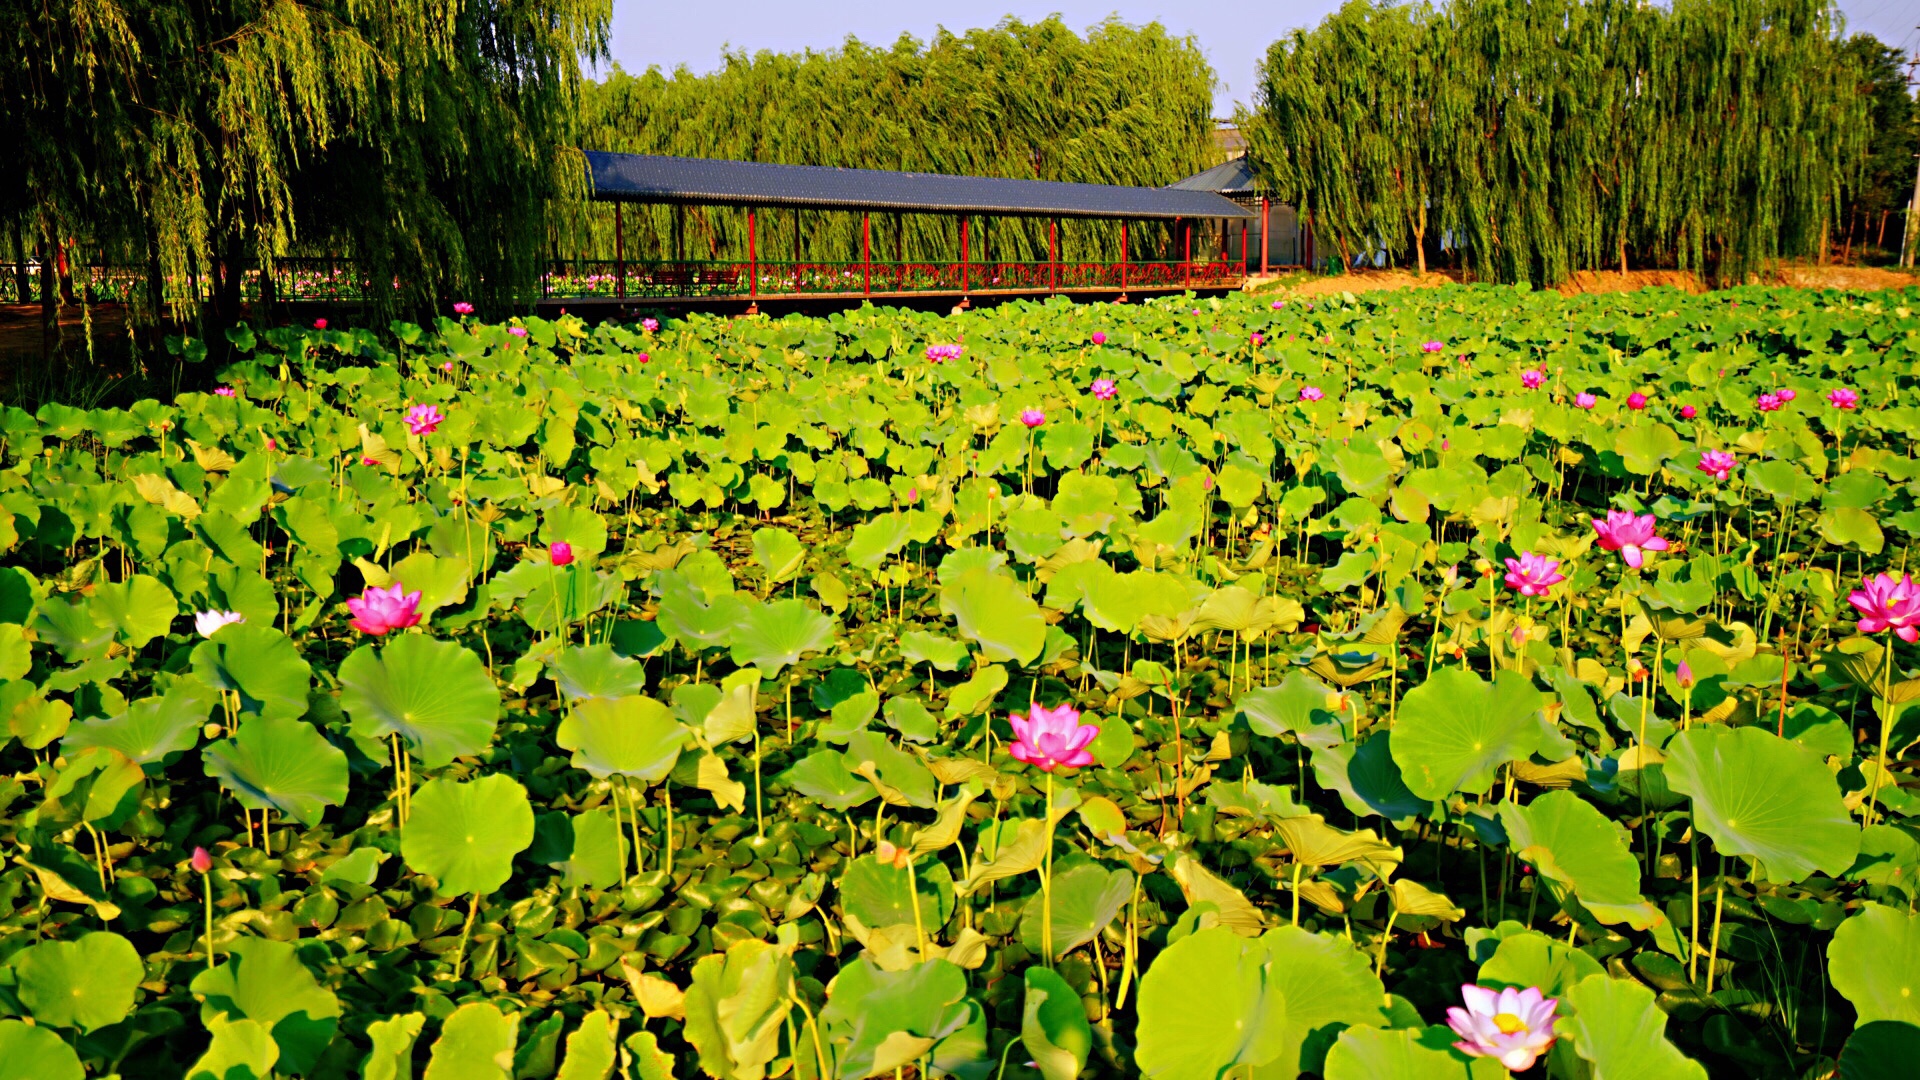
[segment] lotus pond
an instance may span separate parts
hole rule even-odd
[[[1125,307],[1021,303],[945,317],[869,308],[832,317],[586,325],[575,319],[235,331],[214,391],[120,409],[7,411],[0,428],[0,1076],[489,1078],[1036,1077],[1662,1078],[1902,1076],[1920,1049],[1920,830],[1919,592],[1905,575],[1920,520],[1920,290],[1863,295],[1751,289],[1580,297],[1482,287],[1300,301],[1175,299]]]

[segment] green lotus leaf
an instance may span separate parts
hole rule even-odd
[[[800,600],[788,599],[766,604],[748,600],[734,628],[731,639],[731,656],[736,664],[757,666],[770,678],[777,676],[782,668],[799,660],[806,654],[825,650],[833,640],[834,622]]]
[[[1339,695],[1324,683],[1308,674],[1296,670],[1289,673],[1278,686],[1257,688],[1242,695],[1235,703],[1235,708],[1246,716],[1250,727],[1257,734],[1272,737],[1291,732],[1304,732],[1316,727],[1339,722],[1335,704]]]
[[[1051,931],[1054,954],[1056,959],[1089,942],[1112,922],[1129,900],[1135,884],[1134,874],[1126,869],[1112,871],[1081,856],[1070,856],[1056,860],[1052,878]],[[1020,941],[1035,955],[1043,954],[1041,928],[1043,908],[1037,900],[1027,904],[1019,925]],[[1081,812],[1084,817],[1088,810],[1083,806]]]
[[[1850,1034],[1839,1055],[1837,1075],[1839,1080],[1884,1080],[1905,1075],[1920,1058],[1920,1027],[1910,1023],[1883,1020],[1863,1023]]]
[[[99,621],[114,628],[119,636],[130,647],[137,650],[144,647],[155,638],[164,635],[180,612],[173,592],[157,579],[143,574],[136,574],[124,581],[97,586],[92,599],[93,616]]]
[[[848,769],[858,775],[870,766],[881,782],[912,806],[930,808],[935,804],[936,784],[933,774],[913,754],[895,747],[881,733],[868,730],[856,732],[850,736],[844,758]]]
[[[1572,749],[1547,723],[1542,710],[1546,699],[1526,677],[1510,670],[1500,672],[1492,684],[1461,668],[1445,667],[1406,694],[1401,703],[1391,751],[1407,786],[1419,798],[1444,799],[1457,791],[1473,795],[1488,792],[1500,765],[1539,753],[1552,760],[1564,759]]]
[[[769,584],[778,584],[795,578],[804,567],[806,548],[788,530],[772,527],[762,527],[753,532],[754,557],[761,567]]]
[[[607,549],[607,527],[605,518],[586,506],[560,505],[545,510],[538,540],[547,545],[563,541],[571,544],[575,559],[590,563]]]
[[[793,965],[786,949],[760,940],[744,940],[731,945],[724,953],[709,954],[694,965],[691,984],[685,993],[686,1037],[698,1051],[700,1067],[717,1080],[761,1080],[779,1050],[782,1028],[792,1008]]]
[[[110,718],[89,720],[69,727],[61,742],[62,753],[71,753],[91,746],[115,749],[141,765],[161,764],[194,747],[218,699],[213,692],[193,679],[176,681],[163,695],[132,702],[125,711]]]
[[[1381,731],[1358,743],[1343,743],[1313,746],[1312,762],[1316,778],[1321,785],[1339,793],[1348,809],[1358,816],[1378,815],[1397,822],[1424,815],[1432,809],[1432,802],[1414,795],[1402,778],[1399,767],[1392,757],[1392,731]]]
[[[511,1080],[520,1015],[505,1015],[492,1003],[481,1001],[462,1004],[447,1017],[433,1046],[423,1080]]]
[[[401,854],[410,868],[435,879],[439,896],[493,893],[511,877],[513,859],[533,842],[534,816],[524,786],[503,774],[489,774],[467,783],[438,777],[413,793],[411,814],[402,830]]]
[[[877,791],[870,783],[849,770],[841,753],[833,750],[818,750],[799,761],[776,778],[808,799],[835,811],[843,811],[877,797]]]
[[[416,1012],[375,1021],[368,1026],[367,1034],[372,1043],[372,1049],[362,1066],[362,1080],[411,1080],[413,1049],[425,1023],[425,1014]]]
[[[1575,1015],[1559,1021],[1558,1029],[1572,1038],[1577,1055],[1593,1064],[1593,1080],[1706,1080],[1707,1072],[1699,1063],[1688,1058],[1665,1037],[1668,1015],[1656,1006],[1654,992],[1636,982],[1598,974],[1583,978],[1567,991],[1564,999]]]
[[[219,1016],[253,1021],[269,1032],[279,1057],[279,1067],[290,1073],[306,1075],[333,1038],[340,1014],[340,1003],[332,991],[322,987],[299,957],[295,943],[244,937],[234,942],[226,961],[194,977],[190,989],[202,998],[201,1021],[210,1025]]]
[[[77,1053],[54,1031],[15,1019],[0,1020],[0,1080],[84,1080],[85,1070]]]
[[[568,698],[576,700],[591,698],[618,698],[643,692],[647,682],[645,665],[617,653],[613,645],[598,643],[562,649],[550,663],[548,670],[556,685]]]
[[[987,661],[1016,661],[1024,665],[1038,657],[1045,645],[1046,625],[1038,606],[1011,577],[977,568],[944,585],[940,592],[940,610],[955,619],[962,635],[978,644]]]
[[[955,898],[953,881],[947,867],[937,860],[927,860],[918,867],[914,880],[917,890],[910,889],[908,871],[868,854],[850,863],[839,885],[844,910],[870,929],[914,925],[913,897],[918,896],[922,926],[931,934],[946,923],[954,908]]]
[[[66,758],[46,790],[47,800],[39,810],[38,823],[43,827],[55,827],[82,822],[97,823],[106,828],[120,828],[140,810],[146,777],[140,766],[125,755],[110,748],[96,747],[81,750]]]
[[[1695,825],[1709,836],[1722,854],[1751,856],[1761,863],[1771,881],[1798,882],[1816,870],[1838,878],[1852,866],[1859,851],[1860,833],[1846,809],[1835,778],[1822,761],[1803,748],[1756,726],[1729,730],[1721,725],[1701,725],[1676,735],[1667,745],[1666,779],[1674,791],[1692,797]]]
[[[560,887],[603,889],[619,884],[626,861],[626,840],[620,825],[605,807],[572,814],[553,813],[537,815],[534,839],[526,857],[531,861],[550,866],[560,871]]]
[[[957,671],[967,663],[970,652],[966,644],[950,638],[921,631],[916,630],[906,632],[899,637],[903,656],[911,663],[927,663],[943,671]]]
[[[466,599],[472,574],[469,566],[463,558],[438,557],[425,551],[416,551],[391,567],[389,572],[393,580],[404,583],[407,590],[421,592],[417,610],[423,618],[444,607],[459,605]]]
[[[592,698],[578,702],[557,727],[554,738],[562,748],[573,751],[572,763],[600,780],[616,774],[654,785],[667,777],[692,734],[676,720],[668,708],[652,698],[632,695],[614,698]]]
[[[1386,1030],[1374,1027],[1356,1026],[1342,1031],[1326,1056],[1325,1080],[1429,1080],[1440,1077],[1456,1077],[1465,1080],[1501,1080],[1511,1074],[1493,1058],[1470,1058],[1452,1047],[1459,1037],[1444,1025],[1425,1028]]]
[[[347,755],[327,741],[314,726],[304,721],[264,717],[243,723],[235,736],[209,745],[201,751],[205,773],[219,781],[241,804],[251,809],[274,809],[310,827],[318,822],[325,807],[341,805],[349,788]]]
[[[938,723],[918,696],[902,695],[888,699],[883,710],[884,722],[906,741],[916,743],[933,743],[939,736]]]
[[[567,1037],[565,1056],[556,1080],[608,1080],[617,1064],[619,1056],[616,1042],[618,1023],[605,1010],[595,1009],[582,1018],[579,1026]]]
[[[12,969],[15,993],[39,1025],[90,1031],[121,1022],[131,1013],[138,984],[145,978],[145,967],[131,942],[116,933],[96,932],[82,935],[71,941],[41,941],[17,952],[6,962]]]
[[[1853,1004],[1861,1022],[1896,1021],[1920,1025],[1920,916],[1870,902],[1838,926],[1827,950],[1830,976],[1834,987]]]
[[[403,634],[383,648],[363,644],[340,665],[341,706],[351,719],[353,733],[363,739],[383,740],[398,732],[414,755],[429,768],[443,767],[455,758],[480,754],[491,742],[501,706],[500,693],[478,656],[463,646],[417,634]]]
[[[1640,894],[1640,865],[1629,850],[1626,832],[1590,803],[1569,791],[1548,791],[1524,807],[1510,802],[1501,804],[1498,812],[1515,853],[1532,865],[1542,877],[1572,891],[1587,910],[1603,923],[1626,922],[1637,930],[1647,930],[1665,917]]]
[[[281,1062],[281,1053],[266,1025],[247,1019],[231,1019],[224,1015],[217,1015],[204,1023],[213,1037],[206,1052],[187,1069],[186,1080],[270,1080],[275,1074],[275,1066]]]
[[[905,545],[909,538],[909,522],[904,514],[889,514],[876,517],[855,527],[844,553],[849,563],[870,571],[877,570],[886,559]]]
[[[864,953],[841,967],[829,986],[828,1002],[818,1015],[840,1076],[884,1075],[926,1053],[936,1068],[960,1076],[987,1075],[993,1060],[985,1051],[985,1019],[979,1006],[967,997],[967,973],[947,960],[933,959],[899,971],[883,971]]]
[[[1136,1061],[1144,1074],[1164,1080],[1216,1080],[1236,1068],[1257,1070],[1277,1062],[1280,1072],[1291,1071],[1285,1052],[1292,1042],[1285,991],[1272,980],[1265,940],[1247,940],[1222,926],[1190,933],[1164,950],[1147,970],[1139,988]]]
[[[538,631],[554,631],[579,624],[601,611],[625,593],[626,587],[617,575],[597,571],[583,560],[557,568],[532,563],[531,585],[517,609],[529,626]]]
[[[1550,997],[1559,997],[1586,976],[1604,973],[1604,968],[1586,952],[1551,939],[1537,932],[1523,930],[1518,923],[1506,922],[1501,927],[1515,931],[1495,941],[1492,954],[1481,964],[1476,982],[1480,985],[1521,989],[1534,986]]]
[[[289,637],[269,626],[250,624],[230,624],[193,648],[191,655],[194,675],[212,689],[238,691],[243,711],[277,719],[297,719],[307,712],[312,669]]]
[[[1045,1080],[1074,1080],[1085,1067],[1092,1050],[1093,1039],[1085,1008],[1079,997],[1059,974],[1047,967],[1033,966],[1024,972],[1025,995],[1021,1033],[1023,1045]]]

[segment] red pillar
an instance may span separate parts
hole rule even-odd
[[[1260,273],[1265,276],[1269,271],[1269,261],[1270,241],[1269,237],[1270,217],[1270,203],[1268,198],[1263,196],[1261,200],[1262,246],[1260,265]]]
[[[626,272],[624,256],[623,204],[615,202],[616,224],[616,296],[623,299],[626,295]]]
[[[963,300],[970,289],[969,240],[968,218],[963,215],[959,219],[962,286]]]
[[[801,242],[799,209],[795,208],[793,214],[793,225],[794,229],[792,275],[793,290],[796,294],[801,291]]]
[[[871,240],[870,213],[863,213],[863,296],[871,296]]]
[[[1058,287],[1058,238],[1059,220],[1057,217],[1050,222],[1049,235],[1049,289],[1050,293],[1056,292]]]
[[[1189,288],[1192,284],[1192,253],[1191,249],[1192,231],[1192,221],[1183,219],[1181,223],[1183,243],[1183,262],[1185,283]]]
[[[1128,232],[1126,220],[1120,221],[1120,281],[1121,299],[1124,299],[1127,286],[1128,274]]]
[[[749,208],[747,212],[747,234],[749,253],[750,295],[750,313],[757,309],[758,272],[757,251],[757,215],[755,209]]]

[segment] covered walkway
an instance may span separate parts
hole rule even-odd
[[[762,300],[815,301],[860,298],[951,298],[964,305],[974,298],[1068,294],[1126,297],[1130,294],[1236,288],[1244,281],[1245,254],[1227,250],[1228,222],[1239,222],[1242,239],[1254,212],[1214,192],[1175,188],[1152,188],[587,152],[594,199],[615,206],[613,259],[557,261],[542,282],[548,303],[631,305],[672,301],[713,307],[731,301],[755,311]],[[745,211],[745,258],[686,259],[676,226],[672,258],[628,258],[625,204],[739,208]],[[951,219],[959,258],[943,261],[874,258],[873,215],[930,215]],[[987,218],[1039,219],[1047,224],[1047,259],[1020,261],[981,257],[972,244],[974,223]],[[859,214],[860,259],[840,261],[804,260],[798,253],[801,210]],[[1062,258],[1062,231],[1084,221],[1118,222],[1118,259]],[[796,214],[793,258],[781,259],[761,249],[760,215],[781,210]],[[1177,258],[1137,259],[1128,224],[1150,223],[1174,230]],[[1221,238],[1215,251],[1194,252],[1196,224],[1205,223],[1205,239]]]

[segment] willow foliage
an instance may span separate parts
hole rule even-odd
[[[1623,0],[1458,0],[1441,7],[1354,0],[1313,30],[1298,30],[1272,47],[1263,65],[1255,114],[1244,118],[1255,167],[1277,196],[1298,202],[1323,241],[1348,260],[1368,252],[1423,265],[1430,245],[1456,250],[1476,273],[1491,280],[1554,282],[1580,270],[1647,263],[1702,270],[1735,281],[1778,257],[1816,252],[1860,164],[1872,131],[1859,60],[1836,37],[1837,18],[1827,0],[1677,0],[1667,9]]]
[[[393,276],[403,286],[394,303],[459,292],[507,297],[530,286],[551,236],[546,215],[556,196],[580,189],[582,164],[572,138],[580,62],[603,54],[610,0],[0,0],[0,17],[12,30],[0,44],[0,112],[13,136],[17,184],[0,189],[0,214],[22,221],[47,245],[70,241],[150,268],[150,300],[175,305],[208,291],[229,308],[237,303],[242,269],[294,253],[334,253],[357,260],[374,281]]]
[[[1171,37],[1157,24],[1135,27],[1111,19],[1080,35],[1051,17],[1031,24],[1013,20],[958,35],[943,30],[927,45],[905,35],[885,49],[850,38],[837,50],[799,54],[730,53],[714,74],[615,71],[584,93],[583,144],[596,149],[692,157],[1131,185],[1167,185],[1209,165],[1213,73],[1193,40]],[[828,261],[860,258],[860,219],[847,213],[760,214],[759,237],[768,258],[788,258],[798,235],[802,258]],[[952,258],[958,249],[953,219],[909,216],[874,220],[874,258]],[[710,208],[686,210],[681,244],[690,259],[744,254],[744,213]],[[1044,258],[1048,246],[1042,223],[999,220],[973,226],[973,254],[1012,259]],[[629,258],[673,253],[675,212],[667,208],[627,207],[626,227]],[[1071,255],[1111,252],[1118,241],[1110,226],[1066,225]],[[603,253],[613,250],[609,214],[594,213],[580,250]]]

